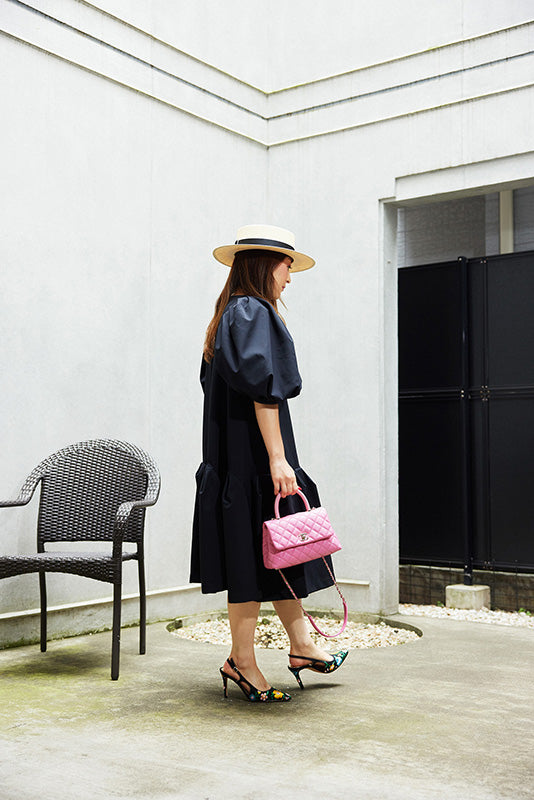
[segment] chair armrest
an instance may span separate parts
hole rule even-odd
[[[114,538],[120,538],[126,527],[131,513],[134,508],[146,507],[154,505],[157,500],[157,495],[154,497],[146,497],[142,500],[131,501],[127,501],[121,504],[117,510],[115,521]]]
[[[28,477],[22,487],[17,498],[10,500],[0,501],[0,508],[7,507],[14,507],[26,505],[32,498],[36,487],[43,475],[35,469]]]
[[[30,498],[23,498],[20,496],[17,498],[12,500],[0,501],[0,508],[14,507],[26,505],[29,501]]]
[[[159,496],[161,482],[159,472],[156,466],[151,461],[146,464],[148,478],[145,497],[138,500],[124,501],[118,508],[116,513],[113,537],[114,543],[114,549],[122,545],[122,537],[126,529],[130,515],[133,509],[138,508],[142,508],[154,505],[157,501]]]

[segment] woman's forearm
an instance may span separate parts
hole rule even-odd
[[[281,458],[285,458],[285,452],[280,428],[279,417],[279,409],[277,404],[271,405],[254,402],[256,417],[261,434],[270,459]]]
[[[285,452],[280,427],[278,405],[263,404],[256,402],[254,404],[256,417],[261,434],[268,454],[275,495],[279,492],[284,497],[297,491],[297,483],[294,471],[285,458]]]

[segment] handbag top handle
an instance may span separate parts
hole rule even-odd
[[[279,505],[281,497],[281,493],[278,493],[275,500],[274,507],[275,518],[280,519],[279,509]],[[300,496],[304,503],[306,511],[310,511],[310,506],[308,501],[306,497],[299,487],[296,494]]]

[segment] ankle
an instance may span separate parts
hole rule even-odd
[[[254,657],[247,654],[243,655],[235,654],[237,653],[233,652],[229,657],[228,661],[232,661],[238,669],[242,672],[248,670],[252,670],[257,669],[256,661]]]
[[[315,649],[315,645],[310,636],[297,640],[290,640],[290,648],[289,652],[292,654],[308,653],[311,650]]]

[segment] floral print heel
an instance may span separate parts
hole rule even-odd
[[[241,673],[237,668],[233,659],[228,658],[227,663],[239,677],[235,678],[224,671],[222,667],[219,669],[223,682],[224,697],[228,697],[227,690],[227,686],[228,680],[232,680],[243,692],[248,700],[252,702],[285,702],[291,700],[291,695],[271,687],[264,691],[260,691],[249,682]]]
[[[295,677],[301,689],[304,689],[300,675],[301,670],[305,669],[309,669],[315,672],[326,674],[333,672],[341,666],[348,655],[349,651],[345,650],[341,650],[332,654],[332,660],[325,661],[297,655],[290,654],[288,658],[296,658],[311,662],[299,667],[295,667],[289,666],[288,668]]]

